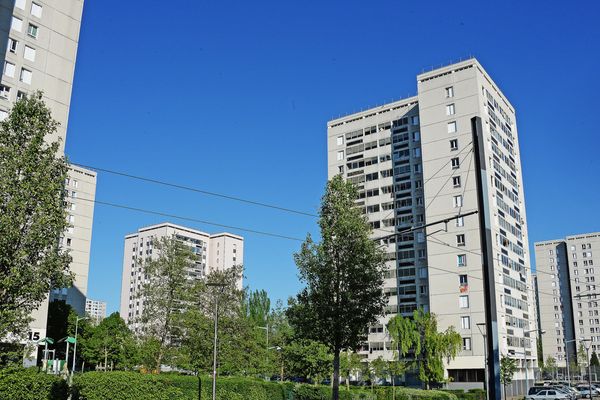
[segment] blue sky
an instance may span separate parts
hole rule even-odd
[[[530,242],[600,230],[598,139],[600,35],[598,2],[588,1],[575,6],[556,1],[457,2],[355,1],[304,2],[294,1],[161,1],[129,2],[106,0],[85,2],[66,148],[71,161],[140,175],[315,213],[326,181],[326,123],[329,119],[416,93],[416,75],[424,69],[474,54],[516,107],[522,157]],[[99,173],[96,199],[301,238],[317,231],[314,218],[275,211]],[[95,212],[88,297],[107,301],[109,311],[118,310],[124,235],[165,218],[97,205]],[[235,232],[245,235],[246,284],[255,289],[266,289],[273,299],[286,299],[300,288],[292,256],[301,242]],[[220,228],[172,219],[176,222],[213,233]]]

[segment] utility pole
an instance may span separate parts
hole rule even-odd
[[[481,252],[481,257],[483,273],[487,352],[487,384],[489,400],[501,400],[500,373],[500,367],[496,294],[494,279],[494,272],[491,227],[488,198],[487,167],[486,167],[484,151],[485,146],[481,121],[481,117],[473,117],[471,121],[473,150],[473,158],[475,162],[476,181]]]
[[[215,292],[215,302],[214,325],[214,336],[213,359],[213,371],[212,394],[212,400],[216,400],[216,389],[217,367],[217,354],[218,332],[218,300],[219,294],[217,289]],[[222,288],[226,286],[225,284],[221,283],[208,283],[207,286],[212,287],[218,288]]]

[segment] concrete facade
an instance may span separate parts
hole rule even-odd
[[[577,350],[582,340],[591,340],[590,351],[600,351],[600,308],[598,304],[599,293],[596,284],[596,278],[600,279],[600,273],[596,252],[600,247],[600,232],[569,236],[560,239],[535,243],[537,277],[538,281],[538,298],[540,313],[540,328],[546,331],[542,338],[543,358],[551,357],[555,358],[559,367],[566,367],[567,352],[570,360],[577,360]]]
[[[85,313],[92,321],[96,325],[102,321],[106,316],[106,302],[88,299],[86,299],[85,309]]]
[[[153,241],[165,237],[175,237],[191,247],[194,253],[199,257],[199,261],[187,271],[189,279],[202,279],[213,271],[229,269],[238,265],[243,265],[244,247],[244,241],[243,237],[228,233],[221,233],[212,235],[201,231],[169,223],[160,224],[141,228],[135,233],[125,236],[120,307],[120,314],[132,330],[138,333],[143,332],[143,327],[137,320],[143,313],[144,300],[140,293],[141,287],[145,279],[143,268],[138,261],[142,257],[158,258],[158,254],[154,250]],[[237,285],[241,290],[242,284],[241,278]]]
[[[483,151],[488,173],[484,178],[487,183],[486,211],[492,226],[494,273],[500,353],[518,359],[520,368],[515,380],[524,379],[523,344],[526,349],[529,379],[533,381],[533,368],[536,364],[536,334],[525,333],[536,328],[532,278],[527,251],[528,243],[517,128],[514,109],[476,59],[466,61],[418,75],[418,96],[399,101],[328,122],[328,178],[340,173],[358,186],[361,196],[357,203],[363,208],[373,228],[373,237],[386,244],[389,257],[385,288],[390,302],[378,326],[372,327],[362,353],[367,358],[391,357],[389,338],[385,325],[391,314],[410,315],[417,306],[437,314],[440,330],[452,326],[463,336],[463,352],[447,365],[447,375],[462,386],[482,386],[484,371],[484,341],[477,325],[485,322],[479,225],[477,215],[401,236],[396,240],[384,237],[397,230],[419,226],[477,209],[477,193],[473,160],[471,118],[481,117],[485,145]]]

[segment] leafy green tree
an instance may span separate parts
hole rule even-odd
[[[595,351],[593,351],[590,360],[590,366],[595,367],[596,367],[600,366],[600,361]]]
[[[582,376],[586,374],[586,370],[588,363],[587,353],[583,343],[580,343],[577,352],[577,363],[580,369],[580,373]]]
[[[284,354],[283,349],[293,340],[293,330],[288,321],[283,304],[279,299],[269,317],[270,325],[270,345],[273,351],[270,353],[269,362],[270,360],[269,366],[271,369],[271,373],[278,373],[282,382],[284,378]]]
[[[137,344],[133,335],[127,326],[124,320],[120,317],[119,313],[115,312],[108,317],[104,319],[96,326],[90,326],[90,333],[82,335],[80,354],[87,363],[93,365],[103,365],[105,370],[110,366],[115,369],[129,369],[136,365],[138,360],[137,348]]]
[[[380,356],[379,357],[371,361],[371,366],[373,370],[374,375],[378,378],[381,379],[386,379],[389,374],[389,366],[387,362]]]
[[[312,380],[316,384],[326,377],[330,375],[332,368],[332,355],[328,352],[328,347],[318,342],[304,339],[301,339],[290,343],[284,350],[284,357],[286,369],[290,375],[305,377]]]
[[[537,350],[537,358],[538,368],[543,371],[544,366],[543,349],[542,340],[539,334],[536,342]]]
[[[269,316],[270,312],[271,302],[266,291],[264,290],[257,290],[255,291],[249,292],[247,300],[247,314],[249,319],[257,326],[266,326],[269,322]]]
[[[546,359],[545,364],[545,368],[544,372],[549,373],[553,376],[555,372],[557,367],[556,359],[554,357],[550,356],[549,355]]]
[[[345,182],[341,176],[335,176],[328,184],[322,200],[319,223],[322,241],[317,243],[308,235],[299,252],[295,254],[295,260],[301,281],[306,285],[289,307],[287,315],[293,328],[299,337],[315,340],[327,344],[333,354],[333,382],[332,399],[339,399],[339,380],[340,352],[344,349],[356,349],[365,338],[368,325],[376,322],[378,316],[382,314],[386,301],[383,295],[383,283],[385,256],[383,252],[370,237],[371,230],[366,218],[355,204],[357,197],[357,189],[350,183]]]
[[[340,361],[340,372],[341,376],[345,377],[347,389],[350,390],[349,386],[351,376],[361,371],[361,358],[356,352],[346,351],[341,354]]]
[[[505,400],[506,398],[506,386],[511,384],[513,378],[517,368],[516,360],[509,357],[503,354],[500,361],[500,380],[503,385],[504,395]]]
[[[414,311],[412,318],[408,318],[398,314],[388,322],[388,328],[394,344],[397,348],[400,356],[405,357],[412,351],[418,367],[420,380],[425,383],[428,390],[432,383],[444,382],[443,358],[454,359],[462,347],[462,338],[451,326],[443,332],[438,332],[437,319],[435,315],[419,309]]]
[[[37,93],[17,101],[7,118],[0,123],[0,337],[18,339],[23,337],[31,318],[31,312],[40,306],[52,288],[71,286],[72,276],[69,271],[70,255],[60,246],[60,239],[68,227],[67,216],[64,205],[65,199],[64,185],[68,168],[66,160],[61,154],[60,141],[53,141],[58,124],[52,117],[49,109],[40,98],[42,93]]]
[[[182,336],[181,327],[182,314],[194,290],[194,282],[188,278],[188,270],[194,266],[198,258],[191,249],[176,238],[176,236],[162,238],[153,242],[156,258],[147,258],[138,260],[143,264],[146,281],[141,287],[140,295],[144,300],[141,318],[139,320],[143,325],[144,335],[148,338],[156,339],[159,345],[157,348],[154,340],[147,340],[154,345],[147,347],[147,350],[155,348],[157,352],[154,356],[155,360],[153,368],[158,371],[165,360],[165,357],[171,355],[174,348],[173,344]]]

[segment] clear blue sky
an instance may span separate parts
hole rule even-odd
[[[479,59],[516,108],[525,183],[530,243],[576,233],[600,230],[600,177],[598,116],[600,104],[600,10],[598,2],[518,1],[497,2],[319,1],[146,1],[86,0],[81,34],[66,149],[73,162],[114,169],[312,212],[316,211],[326,179],[326,120],[416,93],[416,76],[421,70],[472,54]],[[314,219],[155,186],[99,173],[96,199],[299,237],[318,232]],[[89,297],[107,301],[110,312],[119,308],[124,235],[142,226],[162,222],[164,218],[96,205],[88,293]],[[237,232],[245,236],[246,283],[253,289],[266,289],[274,299],[286,299],[300,287],[292,255],[301,243]],[[210,232],[221,231],[217,227],[171,220]]]

